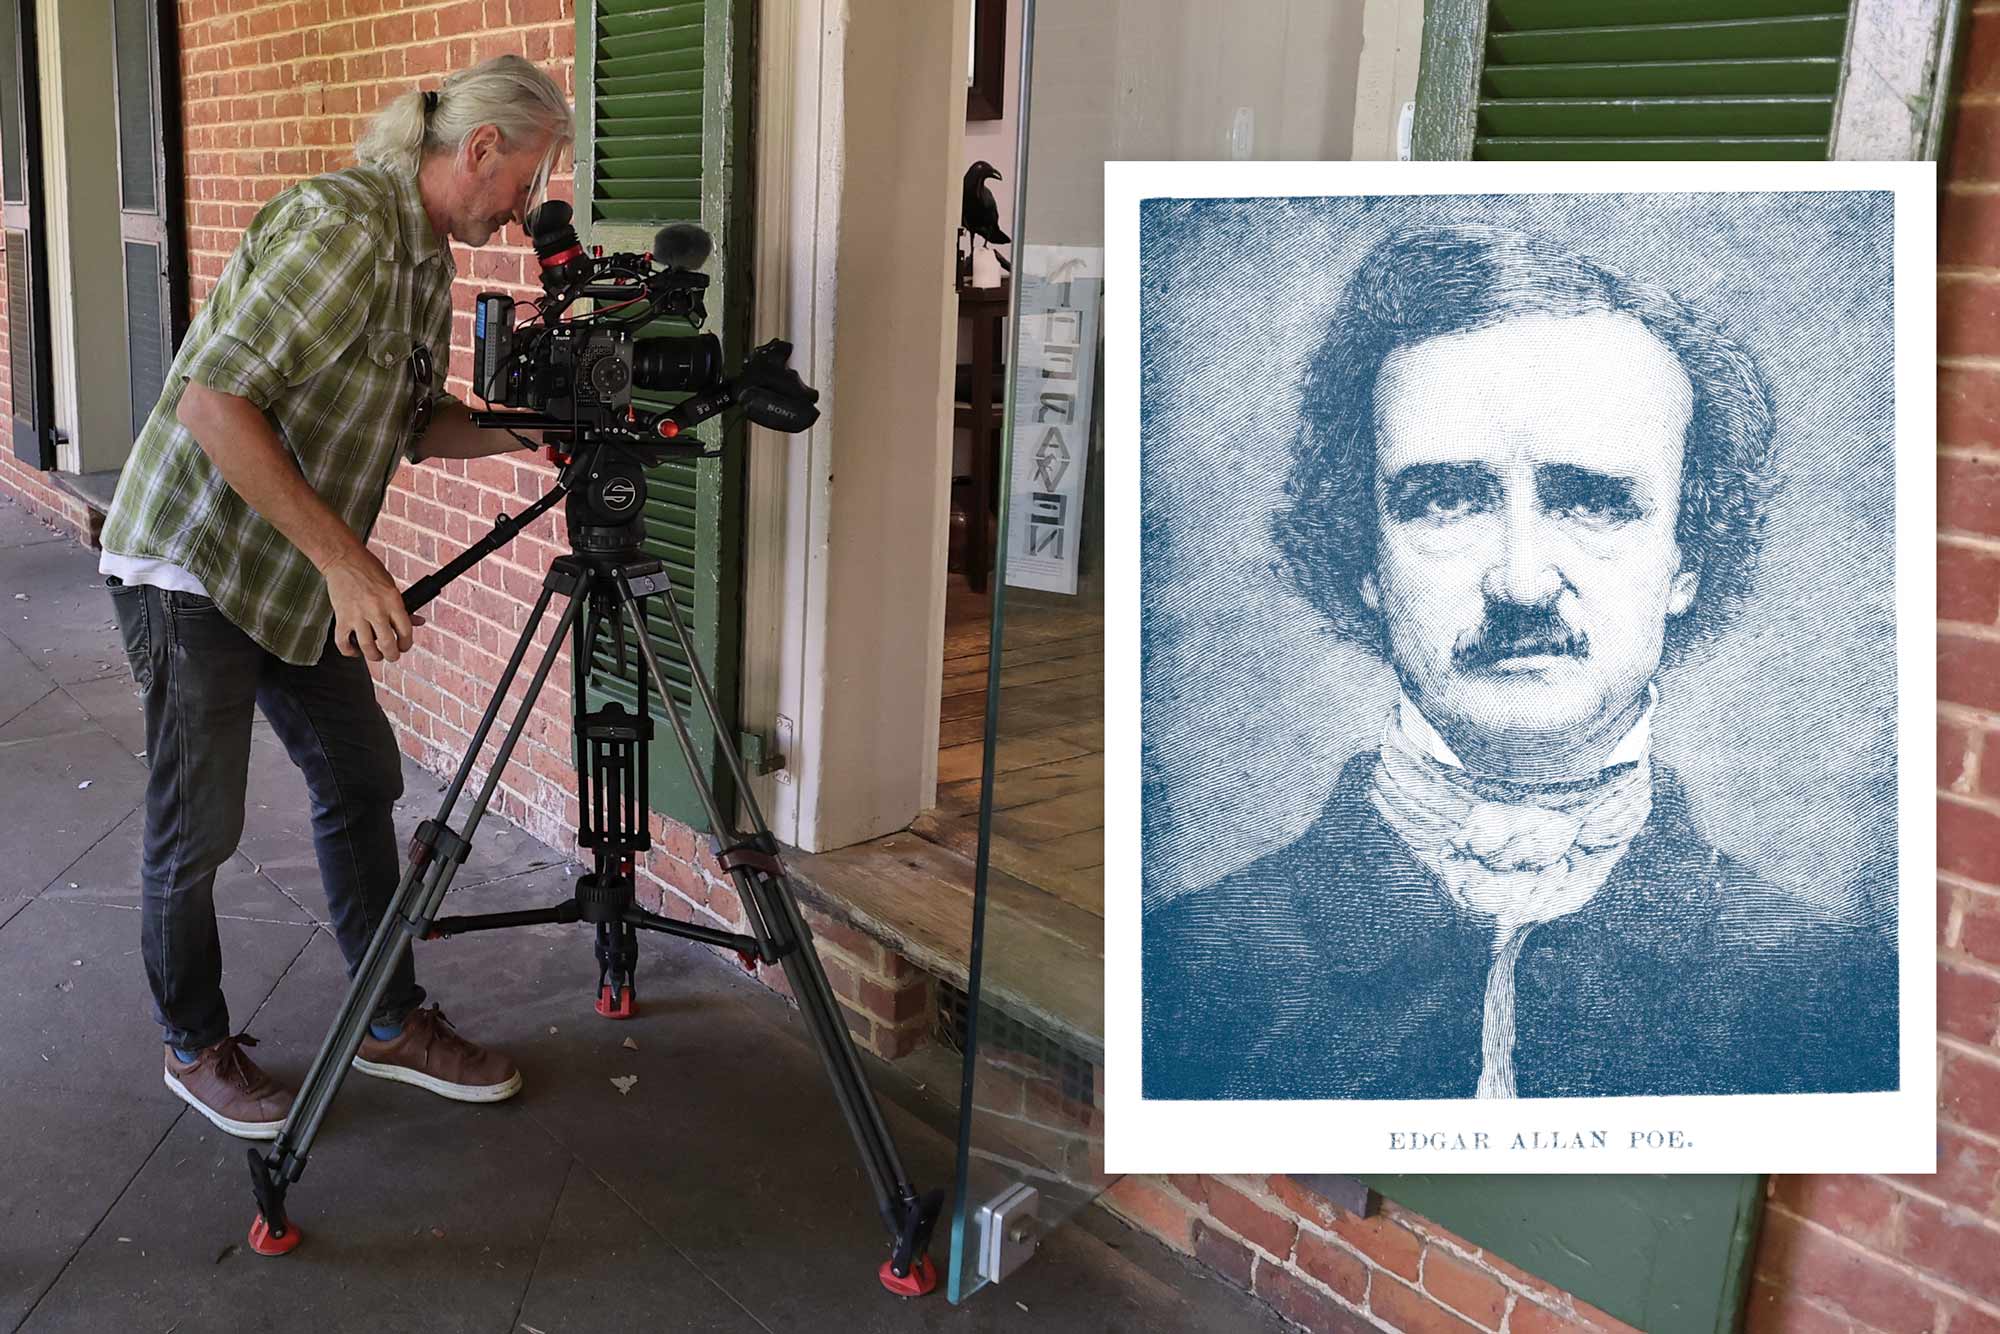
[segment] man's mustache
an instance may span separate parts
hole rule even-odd
[[[1487,600],[1481,624],[1458,639],[1452,649],[1453,666],[1460,670],[1479,670],[1511,658],[1527,656],[1571,656],[1584,659],[1590,653],[1587,634],[1568,625],[1554,604],[1531,605]]]

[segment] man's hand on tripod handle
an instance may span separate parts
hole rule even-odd
[[[188,380],[176,413],[229,486],[254,510],[304,553],[326,579],[334,613],[334,641],[344,655],[391,662],[412,646],[412,628],[425,622],[405,612],[402,596],[380,561],[311,486],[263,413],[251,400]]]
[[[403,595],[379,560],[364,546],[357,546],[351,553],[323,569],[334,611],[334,642],[344,656],[365,656],[369,662],[394,661],[413,646],[413,627],[425,624],[425,619],[407,612]]]

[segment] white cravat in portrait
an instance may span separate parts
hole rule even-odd
[[[1408,697],[1401,697],[1384,731],[1370,797],[1375,809],[1461,908],[1493,919],[1493,958],[1485,988],[1479,1097],[1513,1097],[1514,967],[1531,927],[1579,910],[1597,893],[1651,813],[1650,723],[1657,694],[1650,683],[1645,709],[1592,778],[1554,783],[1520,783],[1473,774]]]

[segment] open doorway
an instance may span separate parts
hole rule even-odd
[[[1002,422],[1015,338],[1015,259],[1022,243],[1015,216],[1022,7],[1020,0],[973,0],[968,50],[962,222],[955,291],[958,331],[951,437],[952,473],[936,797],[912,830],[969,859],[976,856],[990,676],[997,661],[1003,723],[994,742],[994,809],[988,865],[1102,919],[1103,702],[1101,589],[1093,562],[1079,573],[1077,552],[1067,552],[1068,592],[1038,589],[1017,570],[1011,585],[1006,553],[998,549],[1000,516],[1015,482],[1003,473]],[[1000,627],[1002,653],[993,654],[995,592],[1003,588]],[[1083,477],[1093,472],[1084,456],[1056,465]],[[1075,541],[1082,526],[1073,524],[1056,541]],[[1091,437],[1087,416],[1077,434]]]
[[[1012,239],[1015,227],[1021,0],[971,0],[960,186],[961,205],[952,299],[956,331],[953,407],[946,445],[951,457],[950,517],[947,550],[945,656],[940,728],[939,787],[978,776],[981,749],[964,749],[980,740],[984,713],[984,654],[990,646],[994,553],[999,523],[1000,467],[1010,325]],[[981,668],[976,687],[967,673],[975,666]]]

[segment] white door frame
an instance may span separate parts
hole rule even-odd
[[[759,0],[753,339],[784,337],[794,344],[793,366],[821,391],[821,422],[798,437],[750,430],[741,698],[745,727],[770,733],[786,767],[756,784],[758,798],[779,838],[810,851],[839,847],[904,828],[935,795],[956,303],[951,300],[963,122],[963,58],[971,3],[912,7],[899,0]]]

